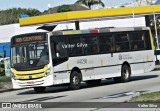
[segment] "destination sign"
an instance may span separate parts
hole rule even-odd
[[[12,40],[12,44],[24,43],[28,42],[32,42],[45,41],[47,40],[46,36],[43,34],[41,35],[31,35],[21,36],[13,37]]]

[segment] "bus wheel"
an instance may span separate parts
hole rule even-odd
[[[121,71],[121,77],[115,77],[114,80],[116,82],[128,82],[130,78],[131,72],[131,70],[129,66],[127,65],[123,65]]]
[[[70,89],[75,90],[80,88],[81,78],[80,74],[76,71],[73,71],[71,74],[70,78],[70,82],[69,87]]]
[[[46,92],[45,91],[46,87],[34,87],[35,92],[40,93]]]
[[[92,80],[86,81],[87,84],[91,86],[97,86],[101,84],[101,79],[97,79],[99,80]]]

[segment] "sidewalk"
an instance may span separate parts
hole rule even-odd
[[[12,85],[12,83],[10,82],[0,82],[0,92],[9,91],[9,90],[13,90]]]
[[[158,64],[156,65],[154,70],[159,69],[160,69],[160,64]]]

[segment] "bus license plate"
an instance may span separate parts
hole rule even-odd
[[[32,82],[28,82],[26,83],[30,85],[34,85],[34,84],[33,80]]]

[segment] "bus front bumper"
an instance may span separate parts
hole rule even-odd
[[[47,77],[43,77],[39,79],[29,80],[14,80],[12,77],[12,81],[13,89],[17,89],[31,87],[41,87],[52,86],[53,84],[53,75],[48,75]]]

